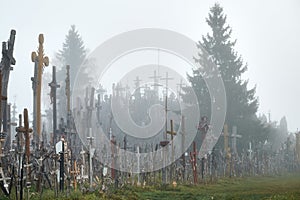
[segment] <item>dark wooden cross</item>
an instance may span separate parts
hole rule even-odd
[[[0,113],[2,121],[0,119],[0,130],[1,129],[3,125],[3,133],[7,134],[7,125],[8,127],[7,118],[7,108],[6,110],[7,104],[7,96],[8,84],[10,72],[14,68],[10,66],[12,65],[16,65],[16,61],[14,57],[13,58],[13,53],[15,38],[16,32],[15,30],[11,30],[10,37],[8,41],[9,42],[3,42],[2,45],[2,57],[0,65],[0,69],[2,74],[1,83],[1,94],[0,92],[1,98],[2,109]],[[3,120],[3,124],[2,124],[1,125],[2,122]]]
[[[53,105],[53,131],[52,144],[55,145],[57,141],[57,134],[56,136],[57,128],[57,117],[56,100],[56,94],[57,88],[61,87],[60,86],[56,81],[56,68],[54,65],[52,68],[52,82],[47,85],[49,85],[51,89],[50,94],[51,102]]]
[[[191,161],[193,174],[194,182],[194,184],[197,184],[198,182],[197,167],[197,152],[196,143],[194,140],[193,145],[193,152],[190,152]]]
[[[26,185],[29,186],[30,182],[30,161],[30,133],[32,133],[33,129],[29,128],[28,110],[25,108],[23,112],[24,124],[24,126],[22,126],[22,117],[23,116],[19,115],[19,127],[16,127],[16,132],[17,130],[18,134],[23,133],[25,138],[25,159],[26,165],[25,163],[26,171]],[[17,148],[21,148],[23,147],[19,147]]]
[[[2,156],[2,150],[5,139],[6,134],[5,132],[1,132],[0,135],[0,156]],[[2,96],[2,71],[0,71],[0,97],[1,101],[6,100],[7,100],[7,97],[6,96]],[[0,113],[2,113],[2,103],[0,103]],[[2,121],[2,115],[0,115],[0,125]],[[0,126],[0,132],[1,130],[2,126],[1,128]]]

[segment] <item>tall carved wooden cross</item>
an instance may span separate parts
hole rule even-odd
[[[35,120],[36,125],[37,139],[38,141],[35,142],[39,143],[39,141],[41,133],[41,100],[42,78],[43,68],[49,65],[49,59],[46,55],[45,57],[43,44],[44,42],[44,38],[43,34],[40,34],[38,39],[39,43],[39,45],[37,53],[36,52],[32,52],[32,57],[31,55],[32,62],[38,63],[37,64],[37,70],[36,91],[36,105],[34,105],[36,108],[36,113],[33,114],[36,115],[36,122]]]

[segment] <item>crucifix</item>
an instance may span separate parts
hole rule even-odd
[[[57,67],[53,66],[52,71],[52,82],[47,85],[49,85],[51,89],[50,94],[51,102],[53,105],[53,131],[52,144],[55,145],[57,140],[57,134],[56,136],[57,128],[57,124],[56,101],[56,91],[60,86],[56,81],[56,68]]]
[[[14,68],[10,66],[12,65],[16,65],[16,61],[14,57],[13,58],[13,53],[15,38],[16,32],[15,30],[11,30],[10,37],[8,41],[9,42],[3,42],[2,45],[2,59],[0,65],[0,70],[2,75],[1,82],[1,94],[0,92],[1,98],[1,104],[2,110],[0,110],[1,118],[2,116],[2,121],[0,120],[0,132],[3,124],[2,133],[7,134],[7,108],[6,110],[7,104],[7,94],[8,84],[10,72]]]
[[[49,59],[44,53],[44,49],[43,45],[44,41],[44,37],[43,34],[40,34],[38,39],[39,43],[39,45],[37,53],[36,52],[32,52],[31,59],[33,60],[31,61],[35,63],[35,70],[37,70],[33,73],[37,74],[37,76],[35,80],[36,87],[34,88],[36,91],[35,101],[36,105],[34,105],[35,109],[36,109],[34,115],[36,115],[35,123],[36,127],[36,134],[37,138],[36,144],[38,148],[41,132],[41,99],[42,79],[43,68],[49,65]]]

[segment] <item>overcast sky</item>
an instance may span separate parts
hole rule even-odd
[[[45,53],[52,59],[56,51],[60,48],[71,25],[75,24],[81,35],[87,48],[91,51],[107,39],[122,32],[140,28],[162,28],[172,30],[183,34],[196,41],[200,40],[202,35],[207,33],[209,29],[204,19],[208,16],[209,9],[215,2],[211,0],[163,0],[143,1],[139,0],[79,1],[65,1],[57,0],[39,1],[35,0],[17,1],[0,0],[1,13],[0,22],[0,41],[7,41],[11,29],[16,29],[15,56],[17,64],[11,73],[9,85],[9,101],[13,101],[15,94],[19,112],[25,107],[32,108],[32,93],[30,77],[33,76],[33,64],[31,60],[31,52],[38,49],[38,33],[44,33],[45,41]],[[300,68],[299,60],[300,54],[300,0],[286,0],[282,1],[266,0],[229,1],[219,1],[227,17],[227,21],[233,30],[233,38],[237,40],[236,49],[248,64],[248,71],[243,77],[249,80],[250,87],[256,85],[260,104],[259,113],[267,113],[271,110],[271,120],[279,121],[282,116],[286,116],[289,130],[295,132],[300,126],[299,114],[300,90],[299,82]],[[50,72],[51,67],[44,69]]]

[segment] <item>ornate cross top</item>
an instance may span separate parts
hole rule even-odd
[[[7,43],[5,42],[2,43],[2,54],[1,69],[10,70],[12,70],[13,69],[9,66],[11,65],[15,65],[16,61],[14,57],[13,56],[13,51],[15,38],[16,32],[15,30],[11,30],[10,38]]]
[[[37,53],[36,52],[32,52],[31,58],[32,60],[32,62],[38,63],[37,68],[36,93],[36,106],[35,104],[36,110],[36,129],[38,137],[38,141],[39,140],[41,133],[41,92],[42,78],[43,68],[49,65],[49,59],[48,57],[44,55],[44,49],[43,45],[44,41],[44,37],[43,34],[40,34],[38,39],[39,43],[39,45]]]
[[[0,64],[0,68],[2,76],[1,81],[1,92],[0,94],[1,96],[0,100],[2,109],[0,112],[1,117],[0,121],[0,129],[1,129],[3,125],[3,132],[6,133],[8,132],[8,121],[7,117],[8,117],[6,106],[7,108],[7,93],[10,71],[14,69],[10,65],[15,65],[16,61],[13,55],[14,44],[16,32],[15,30],[11,30],[10,37],[8,41],[2,43],[2,59]]]

